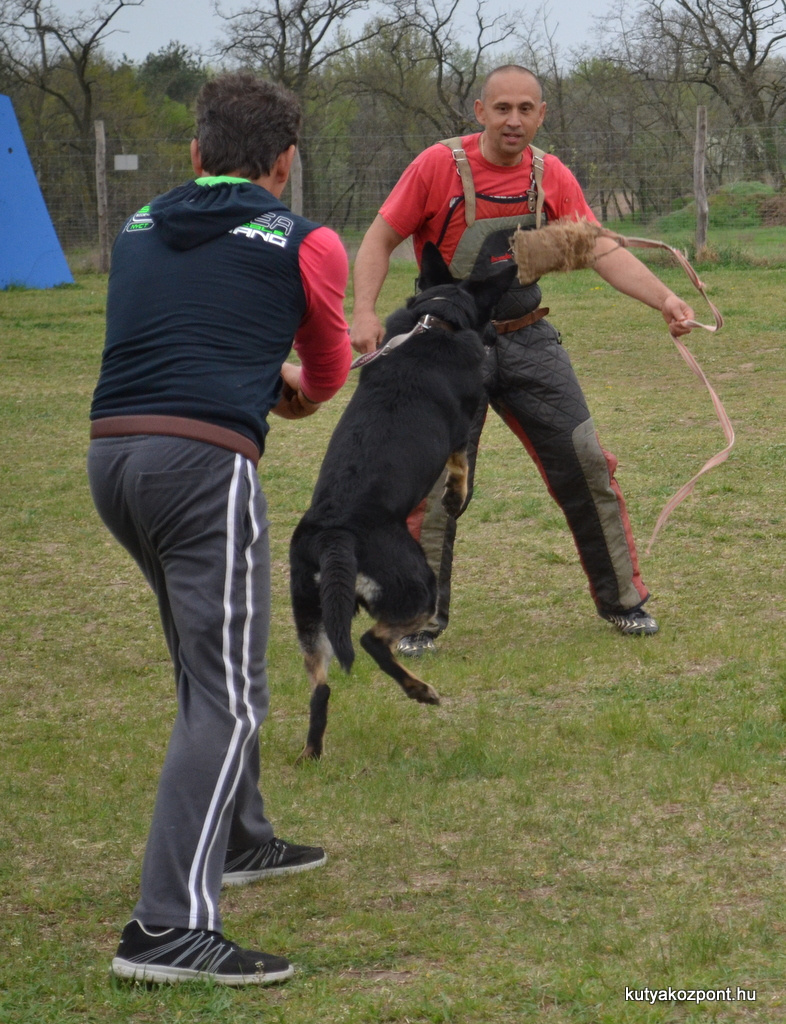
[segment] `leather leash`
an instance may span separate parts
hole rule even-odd
[[[699,478],[707,472],[726,461],[735,443],[734,428],[722,403],[695,357],[681,339],[672,335],[672,339],[682,358],[708,390],[727,443],[725,448],[709,459],[696,474],[671,497],[660,513],[646,549],[648,555],[660,530],[671,514],[685,498],[691,494]],[[721,329],[724,322],[721,313],[708,297],[704,286],[684,253],[660,241],[620,235],[604,229],[600,235],[614,239],[624,248],[661,248],[671,253],[682,267],[696,289],[706,301],[713,315],[714,324],[705,324],[692,319],[683,322],[691,328],[699,328],[715,333]]]
[[[435,327],[454,332],[456,327],[431,314],[426,314],[420,318],[415,326],[410,332],[392,337],[385,345],[371,352],[365,353],[351,363],[350,370],[356,369],[377,358],[388,354],[416,334],[422,333]]]

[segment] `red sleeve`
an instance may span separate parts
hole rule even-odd
[[[329,228],[321,227],[311,232],[302,242],[299,251],[299,263],[306,299],[306,310],[295,337],[294,346],[302,365],[300,385],[305,396],[315,402],[326,401],[334,395],[346,381],[352,359],[352,353],[343,305],[348,275],[348,261],[346,252],[338,236]]]
[[[597,218],[587,203],[581,186],[569,168],[554,156],[546,154],[544,164],[544,178],[543,185],[545,196],[545,203],[550,219],[564,219],[577,220],[585,218],[592,222],[597,222]]]

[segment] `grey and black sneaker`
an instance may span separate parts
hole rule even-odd
[[[195,980],[210,980],[216,984],[238,987],[253,984],[270,984],[286,980],[294,974],[294,968],[286,958],[243,949],[214,931],[177,928],[162,929],[146,927],[134,919],[124,928],[116,955],[112,961],[111,972],[118,978],[159,984]]]
[[[660,629],[656,620],[641,608],[636,608],[626,612],[615,613],[600,612],[601,617],[610,622],[623,634],[640,636],[656,634]]]
[[[222,881],[224,885],[238,886],[248,884],[265,878],[292,874],[310,870],[324,865],[328,860],[323,848],[291,844],[281,839],[273,838],[265,845],[242,851],[228,851],[226,856]]]
[[[436,647],[434,641],[436,636],[426,631],[422,631],[401,638],[397,645],[397,652],[405,656],[418,657],[426,653],[432,653],[436,652]]]

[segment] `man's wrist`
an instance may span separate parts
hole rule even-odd
[[[682,303],[679,297],[674,292],[668,291],[661,301],[659,309],[662,314],[666,315],[675,308],[681,306]]]
[[[305,407],[317,407],[323,403],[311,399],[303,392],[302,388],[298,387],[297,396],[299,402]]]
[[[355,303],[353,309],[353,321],[363,318],[376,318],[377,315],[375,305],[365,306]]]

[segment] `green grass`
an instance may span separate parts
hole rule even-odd
[[[784,841],[786,722],[786,657],[783,649],[785,502],[783,287],[779,269],[716,266],[701,273],[727,324],[717,337],[694,332],[690,343],[736,423],[738,440],[729,462],[701,480],[646,556],[646,540],[665,499],[724,443],[707,394],[683,364],[657,315],[614,292],[589,271],[546,280],[543,294],[586,389],[602,440],[615,452],[661,634],[648,640],[622,638],[595,616],[569,535],[527,456],[492,413],[484,432],[474,501],[459,525],[452,624],[422,672],[444,697],[439,709],[412,705],[360,649],[350,678],[336,670],[326,755],[321,764],[293,767],[305,735],[308,694],[288,609],[286,549],[346,393],[304,423],[274,422],[260,474],[270,502],[274,551],[274,619],[270,658],[272,710],[262,732],[263,789],[271,818],[286,838],[324,843],[331,858],[326,870],[226,893],[223,908],[229,936],[292,956],[300,973],[279,989],[231,992],[203,985],[151,990],[110,983],[107,967],[133,902],[157,777],[175,705],[169,667],[151,594],[93,512],[84,474],[88,407],[100,356],[105,278],[89,274],[54,292],[0,292],[0,519],[3,543],[0,639],[3,702],[0,840],[0,1021],[4,1024],[132,1024],[224,1021],[228,1024],[520,1024],[660,1024],[786,1020]],[[644,1003],[625,1001],[625,988],[755,989],[756,1002]],[[390,309],[409,292],[415,269],[404,261],[396,264],[383,300]],[[664,268],[663,277],[693,302],[681,272]]]
[[[748,267],[755,265],[773,267],[786,267],[786,225],[762,226],[762,203],[776,194],[772,187],[759,182],[743,182],[722,187],[708,197],[709,217],[706,248],[696,265],[698,269],[715,266]],[[690,202],[648,224],[627,220],[608,222],[606,226],[623,234],[658,239],[687,252],[692,261],[696,259],[696,203]],[[637,250],[637,254],[652,266],[667,266],[671,258],[667,254]]]

